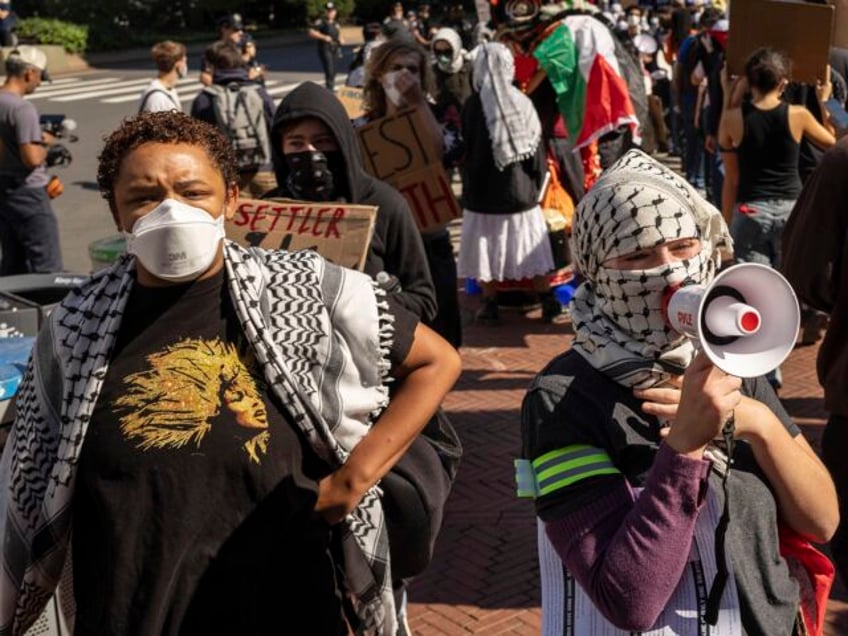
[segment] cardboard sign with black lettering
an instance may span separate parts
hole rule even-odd
[[[349,268],[363,270],[373,232],[377,211],[377,207],[331,202],[322,203],[285,200],[262,200],[240,199],[233,219],[227,222],[226,236],[244,246],[286,250],[312,249],[331,262]]]
[[[384,117],[358,129],[359,137],[366,171],[377,178],[391,184],[403,194],[411,208],[418,227],[423,232],[434,230],[461,216],[461,209],[452,191],[450,181],[441,162],[441,157],[432,146],[426,136],[427,122],[417,109],[406,109],[393,116]]]
[[[787,0],[741,0],[730,3],[729,22],[731,26],[727,50],[728,69],[731,74],[742,75],[747,58],[757,49],[767,46],[784,52],[792,61],[792,80],[813,85],[824,78],[828,64],[829,52],[834,21],[834,7]]]
[[[343,105],[349,118],[354,119],[360,117],[364,114],[363,105],[363,89],[349,86],[342,86],[337,89],[336,96]]]

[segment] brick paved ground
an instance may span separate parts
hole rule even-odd
[[[426,574],[414,581],[410,591],[410,623],[415,634],[538,634],[540,629],[539,592],[534,518],[531,504],[514,498],[512,461],[519,449],[519,404],[530,379],[552,356],[570,346],[570,325],[542,325],[538,309],[525,313],[516,309],[505,311],[501,327],[470,326],[465,330],[464,373],[445,405],[465,445],[465,457],[448,508],[434,559]],[[822,394],[815,377],[814,363],[817,347],[796,348],[783,368],[785,385],[780,397],[815,446],[819,439],[825,416],[822,406]],[[848,596],[841,586],[832,592],[826,635],[848,634]],[[470,313],[476,306],[477,298],[463,296],[463,303]]]

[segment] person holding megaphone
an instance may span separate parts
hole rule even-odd
[[[825,575],[812,600],[826,601],[833,566],[808,543],[827,541],[839,523],[835,489],[827,471],[762,376],[741,378],[720,369],[697,341],[671,328],[666,315],[669,291],[690,284],[712,285],[723,251],[732,247],[723,216],[678,175],[638,150],[631,150],[603,174],[577,208],[572,238],[574,261],[585,279],[571,303],[575,337],[572,349],[554,358],[531,384],[522,407],[523,459],[516,461],[519,496],[534,497],[540,530],[541,570],[557,573],[543,579],[543,626],[567,615],[566,634],[630,632],[700,634],[706,622],[714,634],[777,634],[820,633],[823,610],[798,590],[810,588],[811,568]],[[783,555],[790,543],[807,558],[799,570]],[[759,314],[765,324],[769,313],[761,306]]]

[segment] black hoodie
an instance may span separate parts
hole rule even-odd
[[[367,174],[363,167],[360,150],[353,128],[342,104],[324,88],[312,82],[304,82],[287,95],[277,108],[273,122],[271,138],[273,165],[279,187],[268,193],[266,197],[292,197],[286,188],[289,171],[282,151],[281,131],[286,123],[306,117],[316,117],[330,129],[345,160],[348,192],[339,194],[349,203],[378,206],[374,233],[364,271],[374,279],[380,271],[384,271],[398,278],[402,291],[395,295],[398,302],[423,320],[432,320],[436,313],[435,293],[421,237],[405,199],[395,189]]]

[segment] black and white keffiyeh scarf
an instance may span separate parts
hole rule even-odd
[[[500,170],[511,164],[524,160],[534,155],[541,140],[541,123],[531,100],[512,84],[514,76],[514,62],[511,52],[504,44],[490,42],[482,44],[475,49],[472,80],[474,89],[479,92],[492,147],[495,166]]]
[[[720,262],[720,250],[732,247],[729,232],[719,211],[700,196],[684,179],[639,150],[631,150],[606,171],[581,201],[576,211],[572,237],[572,249],[577,267],[586,279],[575,293],[571,308],[576,334],[573,347],[596,368],[625,386],[645,388],[664,382],[670,375],[681,375],[695,355],[694,345],[688,338],[672,330],[665,320],[663,302],[668,289],[684,282],[707,283],[712,280]],[[607,268],[602,265],[608,259],[682,238],[699,238],[702,248],[698,255],[690,259],[648,270],[628,270]]]
[[[110,268],[94,275],[86,284],[74,291],[55,309],[38,339],[17,398],[17,415],[0,463],[0,521],[3,568],[0,574],[0,634],[22,634],[36,619],[55,590],[68,560],[75,473],[86,430],[104,380],[133,280],[134,259],[126,255]],[[238,319],[270,386],[316,452],[332,465],[341,465],[388,402],[389,349],[393,335],[393,320],[381,290],[365,275],[329,264],[313,252],[286,253],[244,249],[228,241],[224,249],[228,286]],[[391,585],[388,539],[378,487],[373,487],[343,525],[346,590],[362,623],[360,634],[394,635],[397,628]],[[72,602],[62,608],[72,625]]]

